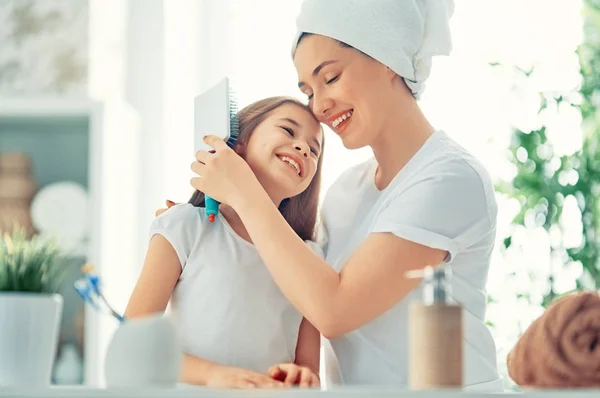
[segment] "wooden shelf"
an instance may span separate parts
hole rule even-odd
[[[107,294],[116,302],[126,303],[129,293],[127,289],[134,284],[137,277],[133,265],[139,262],[136,217],[132,216],[139,206],[139,198],[136,188],[139,184],[140,171],[137,164],[140,154],[141,123],[135,110],[127,103],[117,98],[101,102],[83,98],[52,96],[0,97],[0,151],[23,151],[31,155],[34,162],[34,176],[40,187],[53,182],[68,180],[77,182],[86,187],[89,194],[90,230],[86,248],[82,249],[85,260],[96,266],[109,287]],[[85,307],[85,350],[84,354],[86,381],[94,385],[102,384],[102,362],[115,327],[114,320],[97,313],[89,307]]]

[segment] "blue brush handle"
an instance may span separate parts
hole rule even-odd
[[[206,195],[205,196],[205,210],[206,214],[208,217],[210,222],[214,222],[215,220],[216,215],[218,214],[219,202],[212,198]]]

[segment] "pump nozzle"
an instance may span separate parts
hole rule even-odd
[[[451,293],[451,287],[450,282],[452,275],[451,268],[445,265],[440,265],[435,267],[427,266],[421,270],[413,270],[409,271],[405,274],[408,279],[422,278],[424,282],[423,291],[423,300],[426,305],[430,305],[434,303],[445,303],[449,302],[449,297]]]

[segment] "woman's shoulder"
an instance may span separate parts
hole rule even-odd
[[[458,171],[462,171],[462,174],[485,179],[490,179],[488,172],[481,161],[467,149],[441,130],[437,135],[437,139],[436,144],[432,146],[430,157],[433,161],[432,163],[438,167],[444,168],[449,167]]]
[[[495,220],[497,211],[494,185],[490,176],[483,163],[467,150],[443,132],[440,132],[433,143],[427,147],[425,151],[419,154],[418,162],[412,165],[411,170],[407,170],[408,175],[393,180],[388,189],[389,193],[388,200],[393,202],[396,198],[411,200],[421,204],[431,201],[435,202],[441,200],[447,204],[453,202],[475,213],[479,208],[481,214],[488,213],[490,220]],[[403,199],[399,202],[404,203]]]
[[[456,182],[462,184],[478,186],[485,191],[493,190],[493,186],[491,178],[483,163],[475,156],[461,145],[451,138],[444,131],[438,131],[435,136],[435,140],[420,153],[416,162],[412,166],[411,174],[413,178],[396,179],[392,185],[400,185],[408,181],[412,184],[420,181],[436,185],[450,185],[448,184],[438,184],[441,182]]]

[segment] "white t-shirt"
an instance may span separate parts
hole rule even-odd
[[[182,273],[173,293],[172,302],[173,314],[179,325],[184,352],[225,365],[240,367],[263,373],[270,367],[278,363],[294,361],[299,328],[302,316],[283,295],[273,280],[254,246],[240,237],[220,214],[214,224],[208,221],[203,208],[197,208],[189,204],[181,204],[173,207],[155,219],[151,227],[151,235],[160,234],[168,240],[175,250],[182,267]]]
[[[501,391],[502,383],[497,371],[495,346],[491,333],[484,323],[486,300],[485,287],[492,250],[494,245],[497,210],[493,186],[487,173],[478,161],[443,132],[437,130],[385,189],[380,191],[375,187],[374,179],[377,166],[375,159],[371,159],[344,172],[328,191],[322,208],[323,226],[323,245],[327,261],[339,272],[351,255],[370,233],[390,232],[401,238],[430,247],[448,251],[449,255],[446,260],[452,268],[452,297],[463,305],[463,343],[464,383],[476,389]],[[377,384],[406,386],[408,374],[408,318],[409,302],[422,299],[422,288],[418,287],[392,308],[358,329],[329,342],[338,359],[341,384]],[[332,358],[326,358],[325,363],[332,363]],[[402,266],[402,259],[398,259],[398,266]]]

